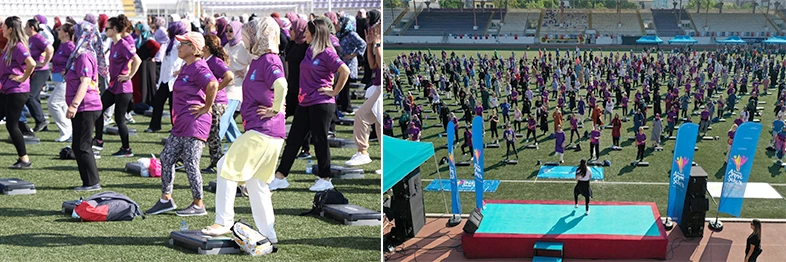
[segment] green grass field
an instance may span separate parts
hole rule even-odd
[[[79,193],[72,190],[81,184],[75,161],[57,159],[60,148],[71,144],[51,142],[59,135],[54,124],[49,124],[50,131],[37,133],[42,141],[40,145],[29,145],[27,148],[33,163],[33,169],[21,171],[5,169],[16,161],[16,153],[12,145],[6,140],[8,136],[4,127],[0,128],[4,146],[0,153],[0,178],[16,177],[35,183],[38,193],[34,195],[0,196],[0,261],[115,261],[126,260],[149,261],[225,261],[248,260],[283,261],[378,261],[380,256],[380,228],[365,226],[351,227],[327,219],[310,216],[302,217],[297,215],[310,209],[314,194],[308,190],[316,178],[305,174],[305,160],[297,160],[292,169],[289,188],[273,192],[273,201],[276,217],[276,229],[279,240],[279,252],[258,258],[242,255],[201,256],[185,249],[171,248],[167,245],[170,231],[177,230],[183,218],[171,213],[138,218],[130,222],[81,223],[63,215],[60,210],[62,201],[87,197],[97,192]],[[125,163],[160,153],[163,148],[159,141],[169,133],[143,133],[151,118],[137,115],[134,127],[140,134],[130,137],[135,158],[116,158],[109,156],[121,147],[119,136],[106,135],[102,158],[97,160],[103,190],[122,193],[137,201],[143,210],[149,209],[161,194],[161,179],[142,177],[123,172]],[[333,180],[334,186],[345,194],[350,203],[380,211],[380,176],[374,173],[380,166],[380,146],[375,141],[369,151],[374,162],[363,167],[367,178],[352,180]],[[215,195],[206,190],[204,199],[209,215],[184,218],[191,229],[200,229],[212,224],[214,219]],[[173,198],[181,209],[192,201],[185,172],[177,172]],[[253,224],[248,198],[236,198],[236,220],[242,219]],[[332,148],[333,163],[342,165],[356,150],[352,148]],[[337,136],[345,138],[352,138],[352,127],[337,126]],[[209,165],[208,148],[204,148],[201,167]],[[204,185],[215,178],[215,174],[203,174]],[[170,120],[164,118],[164,131],[171,129]],[[356,106],[363,101],[353,101]]]
[[[622,151],[611,151],[609,147],[612,141],[610,129],[602,131],[600,160],[611,160],[612,165],[605,168],[605,181],[592,182],[594,201],[629,201],[656,202],[661,214],[665,216],[668,200],[668,186],[674,140],[665,142],[664,151],[656,152],[650,147],[651,130],[646,130],[648,141],[645,160],[651,163],[649,167],[637,167],[629,166],[636,156],[636,146],[625,139],[632,134],[633,122],[624,122],[621,140]],[[485,149],[485,180],[515,180],[503,181],[495,193],[485,193],[485,199],[572,200],[573,183],[544,183],[536,179],[539,168],[537,161],[559,161],[558,156],[554,155],[554,139],[548,139],[538,130],[539,150],[525,149],[521,139],[517,140],[520,161],[518,165],[503,165],[506,150],[504,142],[499,143],[502,147]],[[786,195],[786,171],[778,166],[773,152],[765,151],[771,138],[772,121],[776,118],[772,112],[776,96],[772,94],[759,97],[761,101],[767,102],[762,119],[763,128],[749,182],[769,182],[782,196]],[[710,182],[722,182],[725,170],[726,134],[736,116],[726,116],[728,122],[714,123],[707,135],[721,137],[719,141],[698,141],[697,146],[701,149],[695,152],[695,161],[708,173]],[[786,218],[786,201],[782,199],[746,199],[743,206],[741,217],[752,218]],[[447,149],[438,147],[446,144],[446,137],[437,137],[443,130],[437,119],[424,121],[422,141],[434,143],[437,159],[447,156]],[[446,213],[445,206],[440,192],[426,192],[426,211],[432,213]],[[580,159],[589,157],[589,143],[583,139],[581,152],[566,151],[565,165],[578,165]],[[420,166],[424,179],[437,179],[439,174],[432,159]],[[468,214],[475,206],[475,193],[461,193],[462,210]],[[456,167],[459,179],[473,179],[472,167]],[[409,54],[410,50],[387,50],[384,61],[389,64],[397,55],[404,53]],[[476,57],[477,50],[457,50],[455,54]],[[442,179],[447,179],[449,174],[447,164],[439,167]],[[707,217],[716,216],[717,205],[711,201]],[[424,110],[431,109],[427,99],[415,100]],[[553,131],[551,115],[557,103],[552,102],[549,114],[549,134]],[[456,161],[469,160],[469,156],[461,156],[461,150],[456,148]],[[499,56],[508,59],[511,49],[499,49]],[[394,109],[392,96],[385,100],[385,109]],[[459,108],[455,100],[445,100],[451,110]],[[397,137],[401,135],[398,122],[394,121],[394,133]],[[402,84],[405,91],[410,90],[402,70]],[[537,56],[537,51],[531,51],[527,54],[530,59]],[[491,141],[491,133],[487,132],[484,139],[486,143]],[[441,49],[433,48],[432,52],[440,57]],[[653,116],[650,108],[647,123],[651,123]],[[493,55],[494,50],[486,50],[479,53]],[[693,115],[692,121],[698,124],[699,117]],[[516,51],[517,59],[523,55],[523,51]],[[747,102],[748,96],[743,96],[741,102]],[[401,113],[390,113],[396,119]],[[648,184],[637,184],[637,182],[656,182]],[[588,121],[585,130],[592,125]],[[412,92],[417,96],[423,92]],[[431,181],[425,180],[424,187]],[[465,122],[459,121],[462,128]],[[460,119],[463,114],[456,113]],[[729,217],[725,213],[720,217]],[[487,122],[485,128],[490,128]],[[621,109],[614,110],[621,113]],[[568,125],[565,119],[564,126]]]

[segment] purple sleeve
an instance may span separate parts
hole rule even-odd
[[[120,48],[120,50],[118,50],[118,56],[123,58],[127,60],[131,59],[136,53],[136,49],[133,43],[125,41],[123,44],[123,48]]]
[[[215,61],[215,67],[214,65],[212,69],[211,67],[211,71],[215,73],[215,78],[222,78],[225,73],[229,70],[225,62],[221,59],[217,57],[216,57],[214,61]]]
[[[285,78],[284,74],[284,70],[281,64],[277,63],[269,63],[268,62],[269,66],[265,71],[264,75],[265,75],[264,79],[269,80],[270,88],[273,89],[273,84],[277,79],[281,78]]]
[[[91,77],[95,74],[90,66],[88,58],[86,54],[83,54],[78,57],[74,62],[74,70],[77,74],[78,77]]]
[[[13,53],[13,60],[20,64],[20,65],[25,64],[25,59],[31,56],[29,51],[28,48],[20,43],[15,46]]]
[[[334,72],[338,70],[338,68],[342,65],[344,65],[344,63],[335,51],[327,51],[331,49],[328,49],[322,52],[326,54],[326,60],[325,58],[326,65],[330,72]]]
[[[203,89],[205,89],[210,82],[212,81],[216,81],[215,77],[207,66],[205,66],[207,64],[202,64],[203,66],[199,66],[195,67],[196,72],[193,73],[192,79],[194,79],[194,83],[199,87]]]
[[[42,54],[46,53],[44,52],[46,48],[50,43],[46,39],[42,37],[43,38],[39,41],[35,41],[35,47],[41,50],[42,50]]]

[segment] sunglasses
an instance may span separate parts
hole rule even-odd
[[[181,41],[179,42],[181,46],[187,45],[191,45],[193,44],[189,41]]]
[[[233,33],[233,30],[231,29],[227,29],[226,32],[229,33]]]

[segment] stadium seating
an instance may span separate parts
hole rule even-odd
[[[540,17],[541,11],[539,10],[517,10],[509,10],[505,16],[504,25],[500,30],[500,34],[512,34],[525,35],[525,31],[528,29],[537,29]]]
[[[589,14],[583,11],[566,11],[562,13],[558,10],[545,10],[543,15],[540,34],[583,34],[589,27]]]
[[[668,37],[672,37],[677,35],[681,35],[683,31],[678,25],[679,22],[674,10],[652,10],[652,14],[657,32],[658,36]]]
[[[707,36],[714,32],[717,35],[722,35],[721,32],[741,32],[741,36],[746,37],[761,37],[767,35],[764,29],[765,25],[769,27],[769,32],[776,32],[774,27],[766,18],[763,14],[741,13],[725,13],[721,14],[715,13],[692,13],[691,16],[698,30],[702,36]],[[705,21],[708,27],[706,31],[704,27]]]
[[[100,14],[102,13],[114,15],[124,13],[123,0],[89,0],[91,1],[80,0],[0,0],[0,16],[6,17],[11,16],[18,16],[26,18],[31,17],[37,14],[41,14],[50,18],[57,16],[61,17],[70,16],[81,18],[87,13]]]
[[[596,30],[599,35],[643,35],[641,21],[637,13],[625,13],[617,14],[616,12],[612,13],[606,13],[593,11],[591,18],[592,20],[592,29]],[[621,21],[621,28],[617,24]]]
[[[485,27],[488,23],[492,13],[488,11],[482,11],[478,10],[476,13],[478,29],[473,30],[475,16],[471,9],[462,11],[454,10],[446,10],[432,9],[430,12],[425,10],[418,15],[417,20],[417,25],[419,25],[419,29],[415,29],[415,23],[413,22],[404,35],[417,36],[442,36],[445,34],[484,34]]]

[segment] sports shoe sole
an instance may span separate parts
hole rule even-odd
[[[102,149],[103,151],[103,147],[96,146],[92,146],[92,149],[101,151]]]
[[[145,214],[148,215],[155,215],[160,214],[166,212],[172,211],[176,209],[177,208],[175,205],[174,207],[160,210],[155,212],[147,213]]]
[[[350,163],[349,161],[345,162],[345,165],[350,166],[359,166],[369,164],[373,162],[372,160],[368,160],[370,161],[356,162]]]
[[[206,212],[203,213],[198,213],[186,214],[176,213],[177,216],[185,217],[192,216],[204,216],[209,214]]]
[[[111,155],[114,157],[121,158],[128,157],[132,157],[135,155],[133,154],[125,154],[121,155]]]

